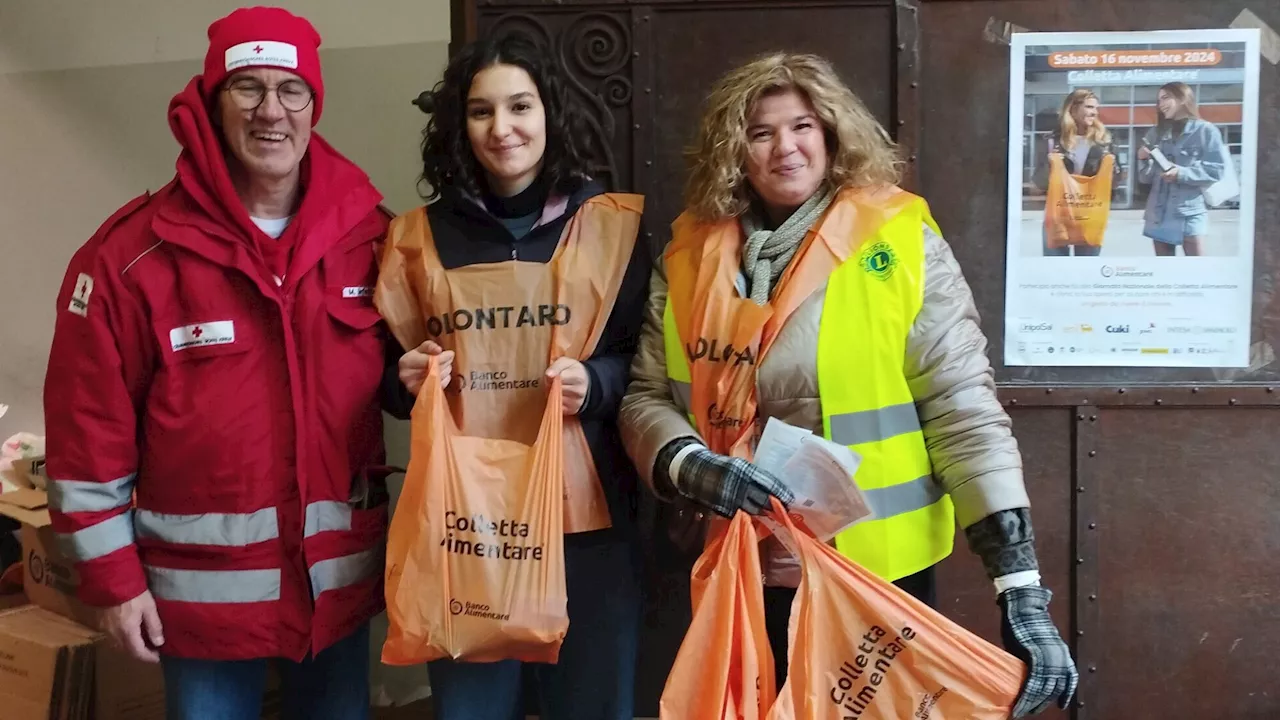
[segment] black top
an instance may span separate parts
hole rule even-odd
[[[1090,177],[1096,176],[1105,153],[1114,155],[1113,179],[1118,181],[1123,171],[1123,159],[1113,142],[1102,145],[1093,142],[1082,168],[1076,168],[1071,154],[1062,143],[1056,133],[1053,139],[1053,152],[1064,154],[1064,166],[1068,173]],[[1041,153],[1033,179],[1036,186],[1047,191],[1049,170],[1048,159],[1043,152],[1043,145],[1033,145],[1040,148]]]

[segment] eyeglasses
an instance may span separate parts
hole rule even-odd
[[[224,89],[237,107],[245,112],[255,110],[264,102],[268,90],[273,90],[282,107],[291,112],[301,112],[313,101],[314,92],[307,84],[299,80],[288,80],[270,88],[258,82],[241,80],[233,83]]]

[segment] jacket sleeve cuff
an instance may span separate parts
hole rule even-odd
[[[148,590],[145,573],[134,544],[106,556],[76,565],[79,576],[78,598],[85,604],[92,607],[105,608],[117,606],[135,598]]]
[[[1016,469],[1008,469],[984,474],[948,490],[956,512],[956,519],[961,528],[967,528],[985,518],[998,512],[1020,508],[1030,507],[1030,503],[1021,471]]]
[[[392,416],[400,420],[409,420],[417,398],[400,382],[397,368],[389,368],[385,371],[381,386],[380,399],[383,410]]]
[[[1039,572],[1032,570],[1012,573],[994,578],[993,583],[997,596],[1012,588],[1032,586],[1040,586],[1042,578]]]
[[[626,394],[631,356],[619,354],[607,354],[586,359],[583,363],[588,375],[589,381],[588,393],[579,414],[586,420],[602,420],[617,417],[622,398]]]
[[[685,459],[689,452],[701,447],[706,447],[696,437],[688,436],[681,436],[667,443],[657,452],[654,464],[651,470],[652,486],[656,495],[660,498],[669,501],[673,500],[680,495],[678,484],[679,480],[676,474],[679,470],[679,465],[676,461]]]
[[[416,398],[404,385],[399,378],[399,371],[398,360],[404,354],[402,350],[394,340],[389,340],[384,361],[384,370],[379,390],[379,400],[383,411],[400,420],[406,420],[410,419],[411,412],[416,402]]]
[[[591,359],[582,362],[588,378],[588,385],[586,394],[577,414],[584,419],[588,419],[594,415],[596,411],[595,406],[601,402],[600,376]]]

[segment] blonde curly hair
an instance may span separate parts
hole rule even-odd
[[[744,168],[747,155],[747,123],[757,101],[764,96],[794,88],[809,100],[824,128],[829,157],[827,179],[835,189],[899,183],[902,177],[902,163],[894,140],[824,58],[815,55],[777,52],[761,56],[721,76],[706,99],[695,142],[684,151],[690,170],[685,192],[686,209],[701,219],[711,221],[740,216],[751,203]]]

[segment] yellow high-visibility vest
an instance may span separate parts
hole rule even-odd
[[[835,540],[839,552],[886,580],[893,581],[928,568],[948,556],[953,548],[955,521],[952,501],[934,478],[917,411],[904,371],[907,338],[923,302],[924,268],[924,225],[938,229],[923,199],[915,198],[862,242],[852,237],[854,251],[829,277],[817,341],[817,370],[824,438],[850,447],[862,459],[853,479],[867,497],[877,516],[840,533]],[[691,377],[689,362],[676,324],[676,313],[670,292],[663,317],[667,372],[675,401],[690,417]],[[857,230],[823,225],[823,235]],[[862,202],[843,192],[835,202]]]

